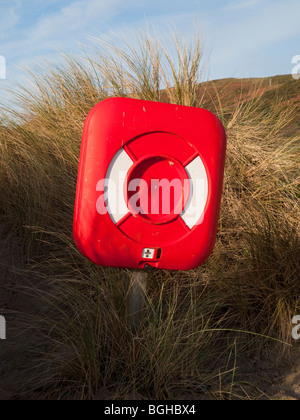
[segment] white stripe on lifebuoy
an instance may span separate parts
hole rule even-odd
[[[105,186],[107,190],[107,199],[106,203],[107,209],[114,224],[116,224],[124,217],[129,213],[129,211],[125,201],[124,194],[124,185],[127,174],[133,163],[132,159],[129,156],[122,147],[116,154],[112,160],[110,164],[106,175]]]
[[[191,229],[197,224],[201,223],[203,216],[208,197],[208,179],[206,170],[202,161],[199,156],[188,165],[185,168],[190,180],[190,194],[188,202],[184,210],[181,214],[181,216],[186,225]]]

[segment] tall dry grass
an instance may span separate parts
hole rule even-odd
[[[17,108],[3,110],[0,128],[0,222],[7,234],[19,238],[26,260],[26,275],[31,277],[32,286],[23,288],[23,293],[34,294],[38,303],[39,313],[27,313],[27,326],[41,336],[47,349],[33,363],[30,384],[41,392],[44,398],[86,398],[125,397],[168,399],[179,397],[250,398],[238,374],[239,363],[252,357],[260,357],[272,350],[279,359],[288,353],[291,346],[291,318],[300,311],[299,254],[299,134],[287,134],[287,127],[296,117],[295,110],[276,101],[268,111],[263,107],[259,87],[255,85],[249,96],[234,99],[234,106],[224,99],[221,92],[198,94],[198,88],[203,76],[203,46],[198,34],[193,45],[187,46],[178,35],[174,37],[174,56],[155,38],[138,36],[136,46],[119,43],[97,43],[96,54],[76,59],[65,55],[63,66],[33,69],[31,73],[32,87],[12,92]],[[198,106],[209,99],[213,110],[224,123],[228,136],[228,151],[220,227],[215,252],[204,266],[190,272],[151,272],[146,298],[146,306],[138,332],[134,336],[128,327],[125,301],[128,291],[129,272],[98,267],[85,260],[75,248],[72,238],[72,219],[82,127],[87,114],[94,105],[109,96],[120,96]]]

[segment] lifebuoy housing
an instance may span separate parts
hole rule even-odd
[[[178,270],[188,270],[201,265],[209,256],[213,249],[216,238],[224,172],[226,145],[226,136],[223,126],[216,116],[203,109],[122,98],[112,98],[99,103],[90,113],[84,126],[77,187],[74,221],[74,236],[77,247],[88,258],[99,265],[116,267],[143,268],[148,265],[158,268]]]

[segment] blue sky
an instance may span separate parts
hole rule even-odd
[[[261,77],[292,73],[292,57],[300,54],[300,0],[294,0],[158,0],[0,0],[0,55],[5,57],[7,65],[7,80],[0,80],[0,88],[8,86],[12,81],[22,82],[25,73],[19,67],[30,66],[44,58],[54,63],[59,61],[57,49],[76,54],[79,50],[79,44],[88,47],[92,44],[91,37],[119,36],[133,43],[135,30],[143,30],[147,25],[154,29],[163,42],[167,39],[169,26],[175,26],[185,39],[190,40],[196,26],[205,38],[206,52],[209,57],[209,79],[231,77]],[[0,92],[2,98],[4,93]]]

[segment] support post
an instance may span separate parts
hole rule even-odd
[[[143,312],[145,308],[145,300],[147,288],[147,284],[148,274],[142,271],[134,271],[131,275],[128,293],[127,301],[128,324],[133,334],[136,334],[140,324]]]

